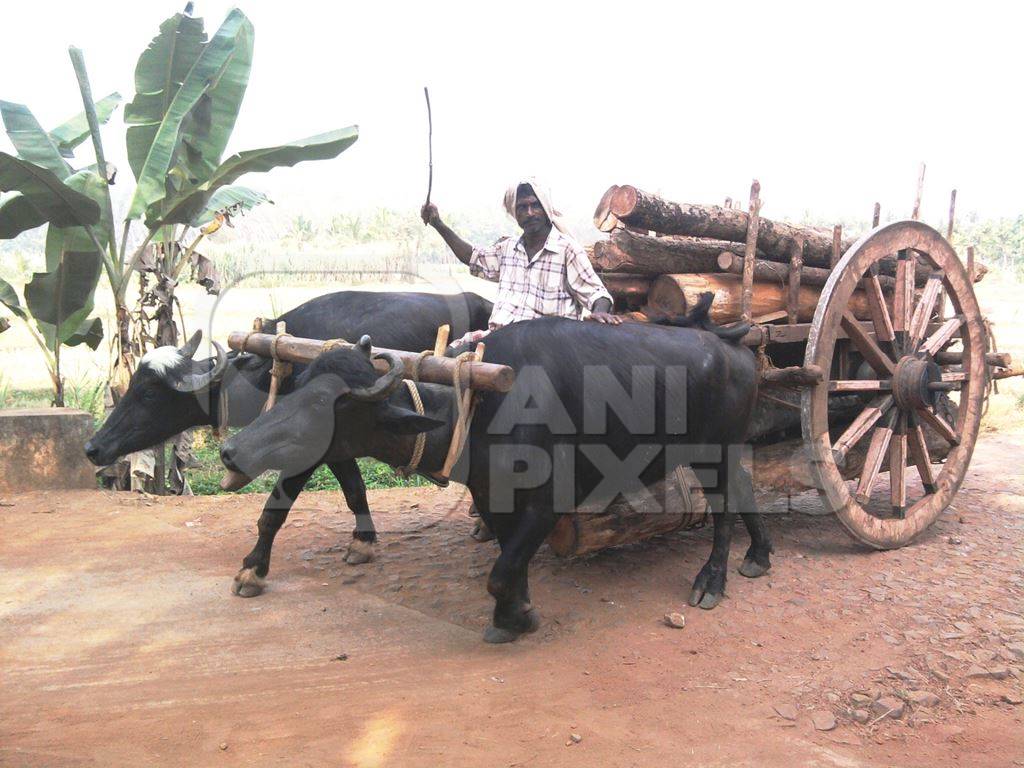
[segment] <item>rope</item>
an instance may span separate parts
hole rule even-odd
[[[396,468],[396,473],[403,477],[408,477],[416,471],[423,455],[426,439],[426,432],[419,432],[416,436],[413,451],[409,461],[405,466]],[[417,414],[423,416],[425,412],[422,400],[415,381],[408,379],[403,379],[403,383],[407,386]]]
[[[271,355],[273,359],[271,371],[271,383],[267,401],[263,409],[265,413],[270,410],[276,402],[277,396],[280,386],[281,381],[291,375],[292,371],[292,367],[291,363],[281,360],[278,356],[277,347],[281,338],[286,336],[291,337],[291,333],[283,332],[275,335],[271,343]]]

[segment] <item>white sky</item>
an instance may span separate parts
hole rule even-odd
[[[253,75],[229,151],[272,145],[358,122],[362,138],[338,159],[242,180],[290,207],[310,203],[317,212],[385,205],[417,210],[426,190],[426,119],[422,86],[430,86],[434,115],[434,199],[443,210],[497,206],[506,184],[522,175],[536,174],[550,182],[557,203],[572,217],[589,216],[601,193],[612,183],[630,183],[686,202],[718,202],[728,195],[745,199],[752,177],[761,179],[765,215],[782,218],[803,213],[868,217],[875,199],[888,211],[908,216],[919,162],[927,161],[925,219],[944,220],[950,188],[958,187],[958,210],[1017,216],[1024,208],[1022,48],[1024,4],[1000,2],[695,3],[417,2],[331,3],[296,0],[249,0],[241,6],[256,26]],[[164,19],[185,3],[40,1],[6,4],[0,14],[0,98],[27,103],[48,129],[81,108],[66,48],[71,43],[84,49],[96,97],[117,89],[130,101],[135,60]],[[106,134],[107,149],[128,179],[119,110]],[[211,35],[232,4],[201,0],[195,4]]]

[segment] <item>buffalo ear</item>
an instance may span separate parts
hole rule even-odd
[[[412,411],[383,402],[378,408],[376,417],[378,424],[390,431],[397,434],[412,434],[430,431],[446,423],[428,416],[421,416]]]

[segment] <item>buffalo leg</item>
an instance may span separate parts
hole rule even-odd
[[[708,496],[714,526],[712,552],[708,560],[696,577],[689,598],[689,605],[709,609],[718,605],[724,595],[729,554],[736,515],[730,502],[730,489],[731,485],[728,464],[722,464],[717,471],[718,483]]]
[[[756,578],[767,572],[771,568],[770,557],[773,549],[763,516],[757,511],[751,476],[745,468],[740,465],[733,474],[730,499],[734,504],[734,508],[740,515],[751,539],[751,543],[738,570],[740,574],[750,578]]]
[[[530,601],[528,578],[529,562],[555,526],[556,518],[552,512],[529,508],[521,515],[482,516],[494,531],[501,547],[501,552],[492,569],[488,579],[487,588],[496,601],[491,625],[485,630],[484,641],[490,643],[503,643],[513,641],[522,634],[535,631],[539,626],[539,618]]]
[[[350,564],[360,564],[373,560],[373,546],[377,539],[377,535],[367,502],[365,485],[355,458],[340,462],[329,462],[328,467],[339,482],[348,506],[355,516],[355,526],[352,539],[343,560]]]
[[[269,571],[271,552],[275,536],[286,520],[292,506],[316,468],[315,466],[294,476],[279,479],[267,500],[258,522],[258,539],[252,551],[244,558],[242,568],[236,576],[233,583],[232,592],[242,597],[253,597],[262,593],[265,586],[265,578]]]

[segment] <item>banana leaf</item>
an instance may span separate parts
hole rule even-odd
[[[352,126],[282,145],[246,151],[234,155],[220,165],[208,181],[190,188],[167,202],[165,207],[153,206],[146,212],[146,225],[150,227],[173,223],[188,223],[202,212],[215,191],[250,172],[265,172],[278,167],[290,167],[302,161],[332,159],[353,144],[358,139],[358,126]]]
[[[200,99],[230,68],[231,60],[239,44],[251,39],[252,25],[240,10],[233,9],[197,59],[168,107],[151,145],[141,172],[138,176],[136,189],[127,215],[129,219],[139,218],[153,204],[164,199],[168,193],[168,185],[178,190],[202,180],[187,177],[185,168],[177,166],[178,174],[170,174],[178,148],[179,135],[183,122],[196,106]],[[185,146],[184,151],[199,151]]]
[[[58,227],[51,224],[47,229],[45,247],[46,267],[47,271],[53,271],[60,262],[63,254],[70,252],[82,252],[95,250],[95,245],[84,227]],[[101,215],[100,226],[94,228],[93,231],[100,245],[106,249],[108,242],[108,232],[112,231],[106,207],[103,205],[105,184],[95,172],[82,170],[70,177],[66,183],[71,188],[86,195],[100,205]]]
[[[90,131],[86,115],[83,111],[49,132],[49,138],[63,158],[73,158],[75,149],[90,136]],[[121,100],[121,95],[115,91],[94,104],[98,121],[101,126],[108,121]]]
[[[46,222],[46,217],[37,209],[19,192],[0,193],[0,240],[11,239],[23,232],[40,226]]]
[[[158,33],[138,59],[135,72],[135,97],[125,108],[124,117],[127,125],[126,146],[130,166],[136,179],[141,178],[146,159],[168,108],[193,65],[204,49],[206,42],[203,20],[178,13],[163,22]]]
[[[254,30],[250,22],[245,19],[235,40],[234,50],[224,66],[183,121],[179,134],[179,146],[172,168],[172,177],[183,181],[176,191],[187,184],[195,184],[208,179],[220,163],[239,113],[249,79],[253,56]]]
[[[42,128],[30,110],[24,105],[4,101],[0,101],[0,110],[6,131],[20,159],[48,170],[62,180],[71,175],[71,168],[63,158],[49,136]]]
[[[103,326],[100,318],[95,317],[84,320],[77,329],[61,342],[66,346],[73,347],[84,343],[92,350],[97,349],[103,338]],[[53,349],[55,345],[54,326],[37,320],[37,325],[49,349]]]
[[[200,213],[191,219],[189,225],[196,228],[204,226],[212,221],[218,214],[232,209],[247,211],[263,203],[274,204],[265,194],[236,184],[219,188],[211,195],[204,208]]]
[[[21,195],[6,195],[0,203],[0,238],[6,239],[50,221],[58,226],[91,225],[100,221],[100,207],[94,200],[65,184],[55,175],[48,170],[0,151],[0,192],[17,192]]]
[[[93,251],[81,253],[77,252],[66,253],[63,260],[54,271],[43,273],[35,273],[25,288],[25,299],[28,310],[40,325],[40,330],[45,331],[43,324],[48,324],[54,328],[54,333],[61,343],[65,343],[77,334],[93,308],[94,295],[101,272],[101,255]]]
[[[21,305],[17,294],[12,286],[4,280],[0,278],[0,304],[3,304],[7,309],[20,318],[25,319],[26,315],[24,308]]]

